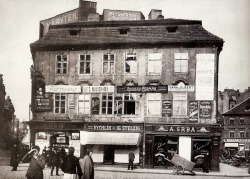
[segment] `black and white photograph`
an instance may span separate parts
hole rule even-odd
[[[250,178],[250,24],[250,0],[244,0],[107,0],[0,0],[0,124],[0,179],[23,179],[27,178],[48,179],[113,179],[194,178],[208,179],[233,178]]]

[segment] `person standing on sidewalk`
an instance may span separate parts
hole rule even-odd
[[[76,179],[78,174],[78,177],[81,178],[82,174],[81,168],[79,163],[79,159],[75,156],[74,155],[74,151],[75,151],[74,147],[69,147],[68,151],[68,155],[64,158],[62,163],[61,165],[61,169],[64,173],[64,179]]]
[[[94,163],[92,157],[91,157],[93,152],[90,150],[88,148],[86,154],[83,159],[80,159],[79,164],[80,162],[81,171],[82,169],[83,177],[80,179],[94,179]]]
[[[43,179],[43,170],[45,167],[45,158],[43,156],[39,155],[40,149],[40,147],[38,146],[33,146],[31,150],[21,159],[24,160],[31,155],[31,158],[30,162],[26,175],[27,179]]]
[[[128,156],[128,162],[129,160],[128,169],[129,171],[131,166],[131,170],[133,170],[133,164],[135,157],[135,155],[132,150],[131,150]]]
[[[55,148],[54,147],[53,152],[51,152],[52,157],[51,166],[51,175],[52,177],[54,168],[56,168],[56,173],[57,177],[59,175],[58,173],[61,161],[60,162],[60,158],[59,151]]]
[[[13,167],[11,171],[17,171],[17,169],[19,161],[19,154],[20,152],[17,144],[15,142],[11,151],[11,162],[10,162],[12,167]]]

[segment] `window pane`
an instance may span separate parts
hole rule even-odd
[[[108,61],[108,55],[104,55],[104,60],[107,61]]]

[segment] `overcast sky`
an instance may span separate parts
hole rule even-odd
[[[97,2],[97,12],[102,15],[103,9],[132,10],[141,11],[147,19],[149,13],[151,9],[161,9],[165,18],[174,18],[198,20],[202,20],[203,27],[210,32],[220,37],[225,41],[223,49],[220,56],[219,77],[219,90],[230,88],[238,89],[242,91],[250,86],[250,41],[249,37],[250,31],[250,0],[92,0]],[[21,120],[28,120],[29,114],[29,106],[31,99],[31,91],[30,68],[32,61],[29,44],[37,40],[39,36],[39,21],[43,20],[73,9],[78,8],[79,0],[0,0],[0,74],[3,74],[4,83],[6,88],[6,92],[10,97],[15,108],[15,115]]]

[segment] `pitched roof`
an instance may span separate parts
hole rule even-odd
[[[53,46],[68,45],[90,45],[97,44],[101,45],[112,44],[132,44],[136,43],[147,44],[155,44],[159,43],[163,44],[184,43],[219,43],[222,47],[224,40],[212,34],[203,28],[201,21],[188,20],[178,19],[162,19],[160,20],[118,21],[109,21],[87,22],[82,22],[60,25],[50,26],[50,30],[47,34],[37,41],[31,44],[31,49],[35,47]],[[120,34],[118,30],[125,27],[129,29],[129,34]],[[72,36],[69,32],[72,29],[79,29],[79,35]],[[173,27],[177,27],[177,32],[167,32],[167,27]]]
[[[226,115],[224,116],[229,115],[250,115],[250,98],[249,98],[244,101],[236,105],[236,106],[224,113],[221,115]]]

